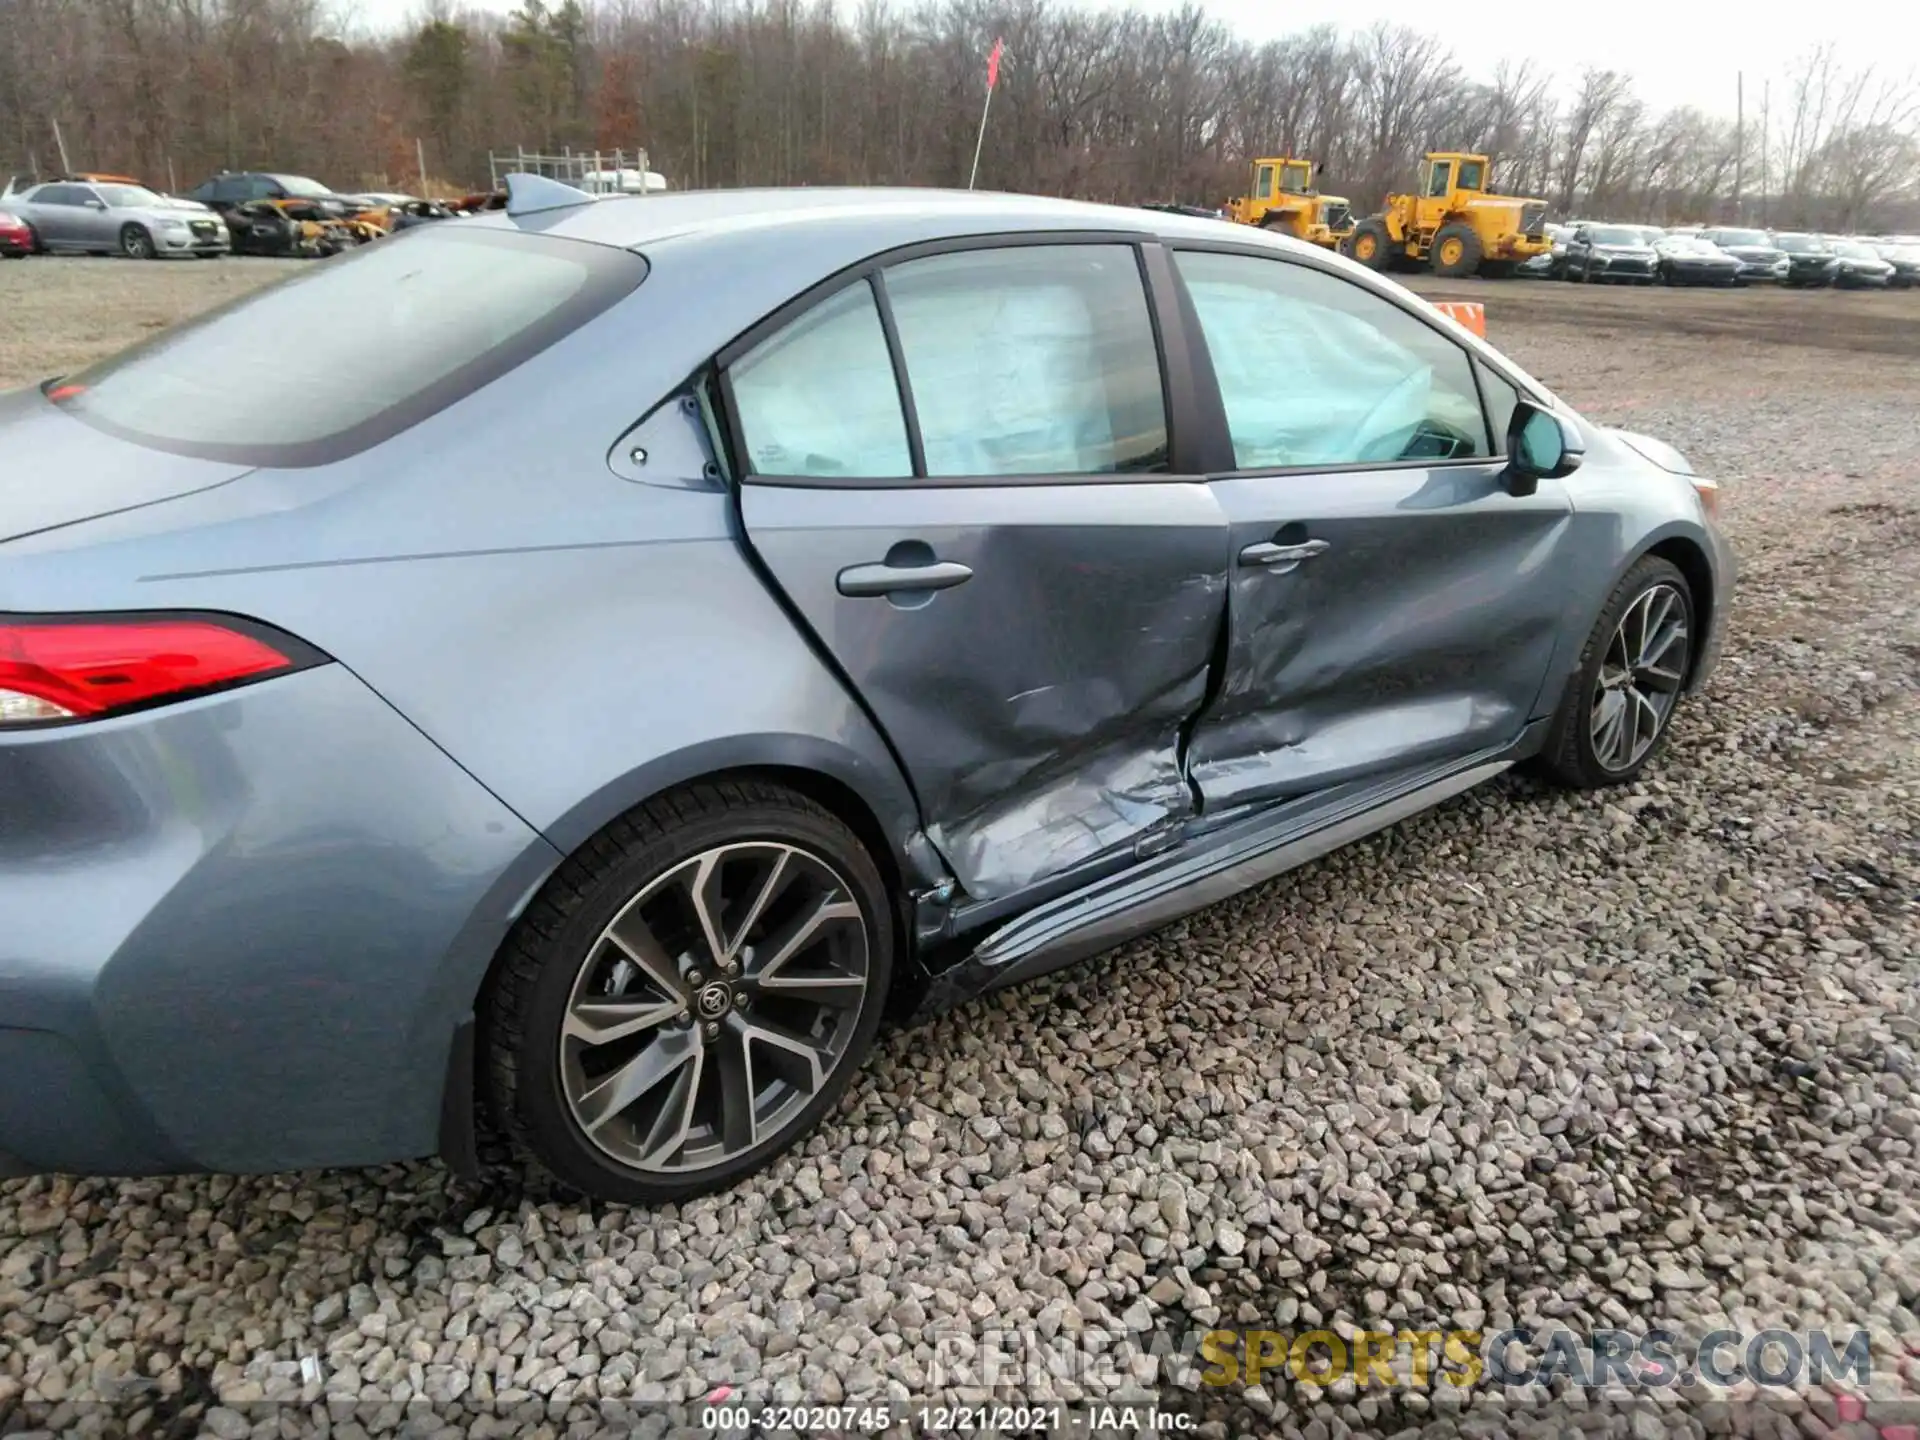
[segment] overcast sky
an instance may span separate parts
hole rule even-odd
[[[1242,37],[1260,42],[1328,21],[1352,29],[1383,20],[1441,33],[1476,79],[1489,74],[1501,59],[1530,59],[1570,77],[1584,64],[1625,71],[1635,78],[1636,93],[1656,109],[1686,104],[1729,116],[1735,112],[1737,73],[1746,73],[1748,114],[1757,117],[1763,80],[1770,76],[1777,93],[1793,61],[1811,45],[1832,38],[1849,67],[1884,62],[1891,68],[1907,68],[1920,53],[1920,6],[1909,3],[1824,9],[1828,23],[1769,24],[1767,8],[1744,13],[1737,6],[1681,0],[1609,0],[1601,7],[1550,0],[1506,9],[1458,10],[1462,23],[1446,31],[1435,25],[1432,0],[1293,0],[1282,6],[1267,0],[1204,0],[1210,10]],[[334,0],[339,12],[354,16],[359,28],[393,29],[423,14],[423,0]],[[454,6],[507,13],[517,0],[454,0]],[[1118,0],[1084,0],[1091,4],[1115,4]],[[1730,19],[1746,13],[1752,23]]]

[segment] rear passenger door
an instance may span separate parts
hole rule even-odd
[[[77,244],[80,237],[77,220],[82,186],[56,183],[41,186],[30,194],[31,220],[42,242],[51,247]]]
[[[1428,319],[1328,269],[1264,255],[1192,249],[1175,254],[1175,267],[1192,300],[1225,411],[1235,468],[1215,476],[1214,488],[1231,527],[1232,578],[1226,663],[1219,690],[1192,734],[1190,768],[1209,812],[1303,795],[1459,759],[1518,738],[1546,678],[1561,609],[1554,555],[1568,532],[1572,507],[1562,481],[1542,481],[1535,495],[1516,498],[1502,487],[1504,435],[1519,393]]]
[[[1170,843],[1194,804],[1181,764],[1182,730],[1200,707],[1225,596],[1225,520],[1204,477],[1181,469],[1139,249],[1126,237],[1021,237],[919,250],[875,264],[810,297],[720,358],[746,537],[780,590],[876,715],[915,785],[930,838],[972,899],[1003,899],[1076,867]]]

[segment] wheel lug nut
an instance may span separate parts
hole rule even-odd
[[[735,1008],[742,1009],[747,1008],[750,1002],[747,993],[743,991],[735,992],[734,1001]]]
[[[703,983],[704,977],[702,973],[698,970],[693,970],[688,973],[687,978],[690,984],[699,985]]]
[[[706,1038],[711,1039],[717,1038],[720,1033],[720,1026],[717,1021],[708,1021],[704,1027],[704,1031]]]

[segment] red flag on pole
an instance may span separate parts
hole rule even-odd
[[[1003,39],[997,38],[988,59],[987,78],[987,87],[990,92],[996,87],[1003,50]]]

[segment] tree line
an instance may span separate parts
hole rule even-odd
[[[17,171],[80,168],[133,173],[181,189],[224,167],[304,172],[339,188],[418,188],[420,155],[437,191],[484,185],[489,149],[643,149],[676,188],[812,184],[965,185],[973,156],[990,45],[1002,37],[1007,51],[980,160],[981,186],[1121,202],[1217,203],[1245,189],[1250,158],[1285,153],[1324,161],[1323,188],[1348,196],[1362,214],[1411,181],[1418,154],[1431,147],[1488,153],[1501,191],[1549,199],[1556,212],[1645,221],[1726,220],[1864,230],[1920,226],[1920,86],[1913,75],[1845,67],[1830,46],[1811,49],[1790,72],[1749,88],[1743,123],[1693,107],[1657,112],[1636,98],[1628,75],[1593,67],[1565,77],[1517,63],[1475,79],[1441,38],[1402,26],[1318,27],[1263,44],[1243,41],[1191,0],[1163,11],[1085,9],[1061,0],[530,0],[507,17],[461,11],[437,0],[399,34],[359,35],[324,0],[0,0],[0,162]]]

